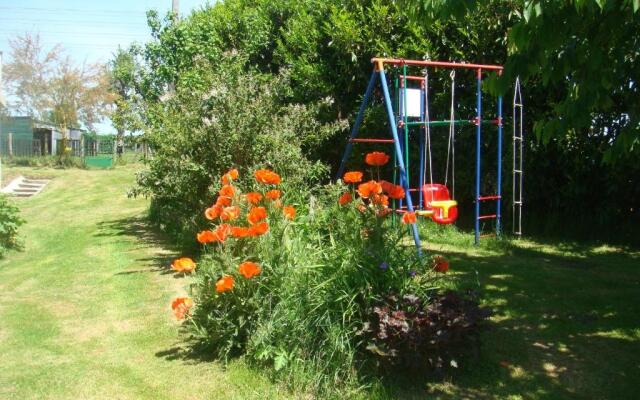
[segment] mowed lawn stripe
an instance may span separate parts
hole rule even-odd
[[[144,218],[148,205],[147,200],[126,198],[126,189],[132,185],[136,167],[129,166],[107,171],[35,169],[17,168],[12,172],[53,177],[52,181],[40,195],[17,201],[27,222],[20,232],[26,241],[25,251],[12,253],[0,263],[0,399],[23,399],[116,398],[121,399],[280,398],[288,398],[292,396],[249,370],[241,362],[233,363],[224,372],[216,362],[202,362],[185,358],[178,324],[173,318],[169,305],[172,297],[184,293],[185,281],[167,273],[165,262],[176,255],[159,240],[147,240],[153,233],[146,227]]]

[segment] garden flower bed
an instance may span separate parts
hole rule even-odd
[[[211,226],[197,233],[197,239],[205,248],[199,263],[184,257],[173,261],[172,268],[178,273],[193,273],[190,296],[175,298],[172,307],[177,318],[184,319],[190,335],[200,348],[223,360],[242,355],[257,364],[271,366],[274,373],[287,375],[290,383],[298,382],[317,390],[335,391],[337,386],[360,384],[364,367],[394,365],[419,366],[434,368],[455,364],[458,351],[467,338],[472,336],[486,315],[469,296],[441,290],[449,276],[449,262],[441,256],[419,257],[407,240],[407,225],[417,223],[415,213],[404,213],[401,219],[391,218],[390,200],[401,199],[406,195],[401,187],[379,179],[365,180],[362,171],[346,172],[343,183],[327,186],[305,203],[292,204],[290,199],[300,199],[299,193],[291,195],[278,189],[283,179],[270,169],[255,170],[253,181],[241,181],[238,170],[232,169],[221,177],[217,200],[203,212]],[[379,168],[390,159],[385,153],[369,153],[364,161],[372,167],[371,178],[379,176]]]

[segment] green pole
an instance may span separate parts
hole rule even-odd
[[[407,68],[405,63],[403,66],[403,72],[404,80],[403,78],[404,86],[404,102],[403,100],[404,108],[404,113],[403,117],[404,121],[405,145],[404,147],[405,155],[405,165],[407,181],[407,187],[410,188],[410,177],[409,173],[410,169],[409,164],[409,131],[407,111],[408,110],[407,99],[407,78],[406,80],[407,72]]]

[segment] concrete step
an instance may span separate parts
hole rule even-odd
[[[44,187],[44,184],[28,184],[22,183],[17,186],[20,188],[29,188],[40,189]]]

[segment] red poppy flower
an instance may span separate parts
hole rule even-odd
[[[386,164],[389,160],[389,156],[386,154],[382,152],[370,152],[372,153],[368,153],[365,157],[365,163],[371,166],[382,166]]]
[[[368,198],[371,196],[382,193],[382,188],[378,182],[372,180],[368,182],[359,185],[357,191],[360,196],[364,198]]]
[[[445,257],[439,256],[435,256],[433,262],[433,268],[436,272],[443,273],[447,272],[449,268],[449,261],[444,258]]]
[[[345,192],[340,196],[338,201],[341,206],[343,206],[349,203],[353,200],[353,197],[351,193],[349,192]]]
[[[226,207],[222,209],[222,211],[220,215],[221,219],[225,221],[230,221],[234,220],[238,218],[240,214],[240,208],[236,206],[229,206],[231,207]]]
[[[250,224],[255,224],[263,220],[267,217],[266,209],[263,207],[252,207],[247,216],[247,219]]]
[[[260,169],[255,171],[254,175],[256,179],[259,183],[266,184],[280,184],[281,180],[280,176],[276,173],[272,171],[264,169]]]
[[[385,181],[381,181],[380,183],[384,192],[388,195],[389,198],[396,199],[403,199],[405,196],[405,192],[402,186],[392,184],[392,183]]]
[[[242,263],[241,263],[238,268],[239,273],[245,277],[245,278],[249,279],[260,274],[261,270],[260,266],[256,263],[250,261],[246,261]]]
[[[404,214],[402,218],[402,223],[405,224],[412,224],[416,223],[417,219],[416,214],[413,212],[408,212]]]
[[[196,267],[196,263],[190,258],[186,257],[182,257],[177,259],[172,262],[172,269],[180,273],[189,273],[193,271]]]
[[[283,208],[283,213],[286,219],[293,220],[295,217],[296,213],[296,209],[292,206],[286,206],[284,207]]]
[[[222,196],[231,198],[234,196],[235,192],[235,188],[231,185],[227,184],[228,185],[223,185],[219,192],[219,195]]]
[[[271,200],[275,200],[279,198],[281,194],[281,191],[276,189],[275,189],[267,192],[266,191],[265,197]]]
[[[249,236],[249,229],[245,227],[231,227],[231,236],[235,238],[244,238],[248,236]]]
[[[219,293],[224,293],[224,292],[232,290],[234,285],[234,280],[233,276],[228,275],[224,275],[223,277],[219,279],[216,283],[216,292]]]
[[[216,241],[216,237],[214,233],[210,230],[206,230],[199,232],[197,235],[197,239],[199,243],[203,244],[210,243]]]
[[[251,204],[258,204],[262,198],[263,197],[262,194],[255,192],[248,192],[250,193],[246,193],[245,197],[248,203],[249,202]]]
[[[373,195],[371,199],[372,203],[376,205],[387,207],[388,207],[389,203],[388,197],[386,195],[380,194],[378,195]]]
[[[264,234],[268,231],[269,227],[268,223],[263,221],[251,226],[249,229],[249,236],[259,236]]]
[[[193,305],[192,299],[185,297],[178,297],[172,301],[171,306],[177,319],[179,320],[184,319],[185,315],[188,315],[190,309]]]
[[[213,220],[219,217],[222,210],[222,207],[217,205],[213,205],[215,206],[210,207],[205,210],[205,217],[209,220]]]
[[[231,226],[227,224],[222,224],[217,227],[213,233],[214,235],[214,241],[219,242],[224,242],[226,239],[231,233]]]
[[[215,206],[224,207],[231,206],[232,202],[232,198],[230,197],[225,196],[221,196],[215,201],[217,202],[213,205]]]
[[[222,183],[226,185],[231,184],[232,180],[237,180],[239,176],[239,173],[237,169],[233,168],[224,174],[221,179]]]
[[[345,173],[343,179],[345,183],[358,183],[362,181],[363,176],[362,172],[356,171],[351,171],[353,172],[349,172]]]

